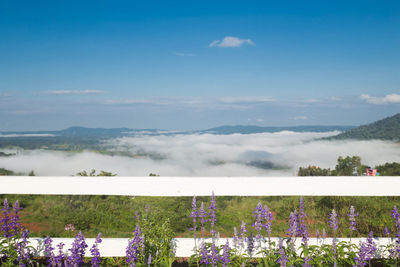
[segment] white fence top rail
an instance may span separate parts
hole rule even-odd
[[[126,257],[126,248],[128,244],[128,238],[103,238],[103,242],[99,244],[99,249],[101,257]],[[175,243],[175,257],[189,257],[194,254],[195,243],[193,238],[178,238],[174,239]],[[374,241],[378,249],[377,253],[379,258],[386,256],[382,250],[382,248],[395,241],[389,238],[384,238],[374,238]],[[44,238],[36,238],[34,237],[29,239],[31,246],[37,250],[36,255],[44,256]],[[54,247],[61,242],[65,244],[64,249],[64,253],[69,253],[68,251],[74,239],[72,238],[52,238]],[[332,238],[326,238],[326,240],[314,238],[310,238],[309,245],[332,244]],[[85,255],[90,256],[90,249],[95,241],[94,237],[85,239],[87,246]],[[365,242],[367,238],[351,238],[351,243],[359,246],[361,242]],[[215,241],[217,245],[224,245],[227,238],[221,238]],[[211,243],[212,239],[197,239],[197,246],[199,246],[203,241]],[[295,241],[295,246],[297,249],[301,247],[301,238],[297,238]],[[337,238],[338,242],[343,241],[350,242],[349,238]],[[280,238],[273,237],[270,240],[278,244]],[[233,242],[232,238],[228,238],[231,246],[233,246]],[[256,253],[257,249],[256,248],[254,255],[257,257]],[[267,245],[263,242],[263,248]],[[298,249],[298,253],[302,252]]]
[[[68,195],[114,195],[137,196],[209,196],[213,192],[218,196],[326,196],[330,195],[341,196],[400,196],[400,177],[373,177],[361,176],[339,177],[117,177],[49,177],[27,176],[2,176],[0,180],[0,194],[25,194]]]

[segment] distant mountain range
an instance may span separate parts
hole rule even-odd
[[[396,115],[389,117],[383,119],[375,122],[357,127],[346,131],[336,136],[330,137],[326,139],[335,140],[351,139],[364,140],[368,140],[375,139],[400,141],[400,113],[396,114]]]
[[[224,126],[213,128],[207,130],[197,131],[200,133],[226,134],[232,134],[236,133],[245,134],[249,134],[269,132],[291,131],[296,132],[320,132],[341,131],[346,131],[355,127],[356,126],[299,126],[277,127],[270,127],[252,126],[248,126],[239,125],[235,126]]]
[[[7,135],[12,136],[12,135],[16,136],[21,136],[21,137],[25,136],[29,137],[38,136],[42,136],[46,135],[48,136],[55,135],[53,136],[86,137],[112,137],[125,136],[134,134],[147,133],[155,133],[160,130],[154,129],[141,129],[119,128],[91,128],[75,126],[71,127],[62,130],[54,131],[14,131],[0,132],[0,138],[2,134],[5,136]]]
[[[269,127],[237,125],[235,126],[223,126],[204,130],[192,131],[171,131],[156,129],[141,129],[119,128],[95,128],[77,127],[77,126],[57,131],[14,131],[0,132],[0,137],[47,137],[55,136],[74,137],[114,137],[138,135],[162,135],[179,134],[208,133],[224,135],[225,134],[248,134],[270,132],[290,131],[297,132],[318,132],[341,131],[345,131],[354,128],[354,126],[300,126],[278,127]]]
[[[70,127],[66,129],[57,131],[16,131],[0,132],[0,137],[16,138],[25,137],[30,139],[35,138],[63,137],[66,138],[81,138],[88,139],[109,138],[126,136],[149,135],[193,134],[200,134],[207,133],[223,135],[226,134],[252,134],[256,133],[288,131],[299,132],[325,132],[338,131],[343,132],[335,136],[325,138],[330,140],[353,139],[367,140],[371,139],[394,140],[400,140],[400,113],[393,116],[365,125],[357,127],[353,126],[298,126],[276,127],[266,127],[249,125],[223,126],[204,130],[192,131],[184,131],[176,132],[157,129],[141,129],[119,128],[97,128],[75,127]]]

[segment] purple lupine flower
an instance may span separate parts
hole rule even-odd
[[[240,238],[239,236],[240,246],[242,247],[244,246],[244,242],[246,239],[246,235],[247,231],[246,224],[244,221],[242,221],[240,231]]]
[[[263,224],[262,223],[263,219],[263,215],[264,211],[261,202],[259,202],[253,212],[253,217],[255,217],[255,221],[252,225],[255,229],[257,232],[256,238],[259,239],[263,238],[262,237],[261,232]]]
[[[231,248],[230,250],[229,240],[227,239],[226,243],[223,249],[223,254],[221,259],[222,263],[222,267],[227,267],[230,262],[231,262],[230,259],[230,252]]]
[[[237,249],[239,245],[239,239],[238,232],[236,227],[234,227],[233,242],[234,249],[235,248]]]
[[[88,246],[85,241],[85,238],[81,231],[76,236],[72,244],[72,246],[69,250],[71,254],[67,257],[67,264],[70,266],[79,266],[84,263],[83,262],[83,258],[85,254],[85,251]]]
[[[337,240],[335,236],[332,240],[332,248],[333,254],[334,266],[336,266],[336,253],[337,249],[336,251],[337,245]]]
[[[194,232],[194,236],[197,228],[196,223],[198,215],[197,207],[196,198],[197,197],[193,196],[192,205],[192,211],[190,215],[193,219],[193,228],[189,229],[189,230]]]
[[[316,238],[319,239],[320,237],[320,233],[318,229],[316,231]]]
[[[248,235],[247,242],[247,252],[250,257],[251,257],[254,251],[255,246],[254,243],[254,236],[252,232],[249,237]]]
[[[268,235],[269,243],[270,244],[271,240],[270,242],[272,227],[272,220],[274,219],[273,216],[272,212],[270,211],[268,206],[265,205],[264,208],[264,213],[263,215],[265,222],[263,225],[264,229],[265,228]]]
[[[198,214],[201,219],[201,234],[204,235],[205,231],[205,224],[207,221],[207,213],[204,208],[204,204],[205,203],[201,202],[200,211],[199,209],[199,214]]]
[[[289,261],[287,257],[283,248],[283,240],[281,237],[279,240],[279,252],[280,256],[277,261],[277,263],[279,263],[281,267],[286,267],[286,265]]]
[[[207,249],[206,244],[203,242],[202,241],[200,252],[200,258],[201,256],[200,263],[207,265],[210,264],[210,256]]]
[[[326,237],[327,237],[325,228],[324,227],[322,233],[322,237],[325,241]]]
[[[298,214],[296,209],[295,211],[290,213],[289,220],[289,227],[287,231],[288,235],[291,237],[295,237],[297,236],[298,222]]]
[[[211,263],[212,267],[216,267],[219,261],[219,253],[216,246],[214,239],[211,246]]]
[[[209,220],[210,222],[210,228],[211,228],[210,232],[212,236],[215,236],[216,232],[214,229],[215,224],[216,220],[216,202],[214,193],[212,190],[211,202],[209,208],[208,207],[209,211],[208,214],[210,218]]]
[[[334,209],[333,209],[331,214],[330,215],[329,220],[329,224],[330,226],[333,230],[334,234],[336,234],[336,230],[338,229],[338,215]]]
[[[306,219],[307,215],[304,210],[304,202],[303,197],[300,197],[300,201],[298,217],[298,231],[297,235],[302,237],[302,241],[307,248],[308,244],[309,234],[308,231],[307,226],[305,222],[305,217]]]
[[[65,244],[61,242],[57,245],[58,250],[58,254],[59,255],[55,256],[55,266],[61,266],[64,264],[62,264],[64,260],[65,254],[64,256],[63,248]]]
[[[398,211],[397,206],[394,206],[393,211],[392,209],[392,213],[391,215],[393,219],[396,226],[396,228],[399,232],[400,228],[400,215]]]
[[[22,239],[21,241],[16,243],[16,251],[18,255],[17,259],[19,263],[19,266],[25,267],[27,263],[31,263],[30,256],[30,250],[28,246],[28,242],[27,239],[29,236],[29,230],[25,229],[22,233]]]
[[[358,256],[358,257],[355,258],[356,264],[355,266],[358,267],[362,266],[366,266],[370,260],[374,258],[374,254],[376,250],[376,248],[375,244],[373,240],[373,232],[371,231],[367,239],[367,241],[362,243],[360,249]]]
[[[50,266],[55,267],[57,263],[55,259],[55,256],[53,251],[54,249],[52,245],[53,241],[50,237],[47,237],[44,241],[44,256],[47,257],[47,262],[49,265]]]
[[[6,238],[9,238],[13,236],[12,230],[12,226],[10,214],[10,209],[7,198],[5,198],[3,204],[2,213],[2,217],[0,221],[1,225],[1,231],[3,232],[3,236]]]
[[[353,231],[357,231],[356,226],[356,224],[355,217],[359,215],[359,214],[355,212],[354,206],[351,206],[350,209],[350,213],[346,215],[349,217],[350,225],[349,230],[350,228],[351,234]]]
[[[18,214],[21,209],[22,211],[22,209],[19,204],[19,202],[17,199],[13,207],[14,214],[13,215],[11,218],[11,228],[13,232],[13,235],[17,235],[19,232],[20,227],[21,229],[21,225],[19,222],[19,218],[20,220],[19,214]]]
[[[149,267],[150,266],[152,262],[152,259],[151,252],[148,257],[147,263]]]
[[[91,266],[98,267],[100,266],[101,261],[100,254],[98,246],[98,244],[102,242],[101,235],[101,233],[99,233],[95,240],[95,241],[91,249],[90,250],[92,256],[91,265]]]
[[[136,226],[132,240],[131,238],[126,249],[126,260],[130,267],[135,267],[137,262],[139,258],[140,253],[143,252],[144,248],[144,238],[138,224]]]

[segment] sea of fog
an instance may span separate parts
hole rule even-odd
[[[38,175],[47,176],[70,176],[84,170],[89,171],[93,169],[108,171],[121,176],[148,176],[151,172],[163,176],[294,176],[300,166],[316,165],[325,168],[334,168],[338,157],[358,155],[362,157],[362,163],[372,166],[389,162],[400,161],[400,153],[399,144],[387,141],[357,141],[353,140],[337,141],[317,140],[323,137],[335,135],[339,132],[316,133],[312,132],[304,133],[283,131],[276,133],[242,134],[223,135],[205,134],[144,136],[116,138],[104,142],[104,148],[115,155],[108,155],[86,151],[77,153],[45,150],[18,150],[16,155],[8,157],[0,157],[0,167],[19,172],[27,173],[32,170]]]

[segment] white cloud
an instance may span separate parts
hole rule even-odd
[[[255,43],[250,39],[241,39],[238,37],[227,36],[222,40],[215,40],[209,44],[209,47],[232,48],[240,47],[244,45],[244,44],[251,45],[255,45]]]
[[[268,96],[240,96],[238,97],[225,97],[218,99],[223,103],[261,103],[272,102],[277,101],[273,98]]]
[[[39,93],[43,94],[58,95],[72,95],[76,94],[80,95],[85,94],[101,94],[105,93],[105,91],[99,90],[53,90],[51,91],[44,91]]]
[[[306,120],[309,118],[306,116],[296,116],[292,119],[297,120]]]
[[[165,176],[288,176],[295,175],[300,166],[316,165],[325,168],[334,168],[338,156],[357,155],[361,156],[363,164],[373,166],[387,162],[400,161],[400,152],[398,144],[385,141],[317,141],[313,139],[333,135],[337,132],[323,133],[295,133],[286,131],[277,133],[217,135],[207,134],[126,137],[112,140],[105,144],[107,150],[142,155],[137,157],[111,156],[90,152],[74,153],[37,150],[33,151],[19,151],[16,156],[6,157],[0,157],[0,166],[19,172],[28,172],[33,169],[37,175],[43,175],[68,176],[84,170],[92,169],[110,171],[121,176],[146,176],[150,173],[156,173]],[[267,166],[283,166],[287,169],[272,169]]]
[[[191,57],[196,56],[195,54],[191,53],[185,53],[179,52],[175,52],[174,55],[182,57]]]
[[[13,96],[9,93],[6,93],[0,92],[0,98],[7,98]]]
[[[367,103],[380,105],[381,104],[400,103],[400,95],[398,94],[389,94],[383,97],[376,97],[370,96],[367,94],[362,94],[361,96],[360,94],[360,99],[365,100]]]

